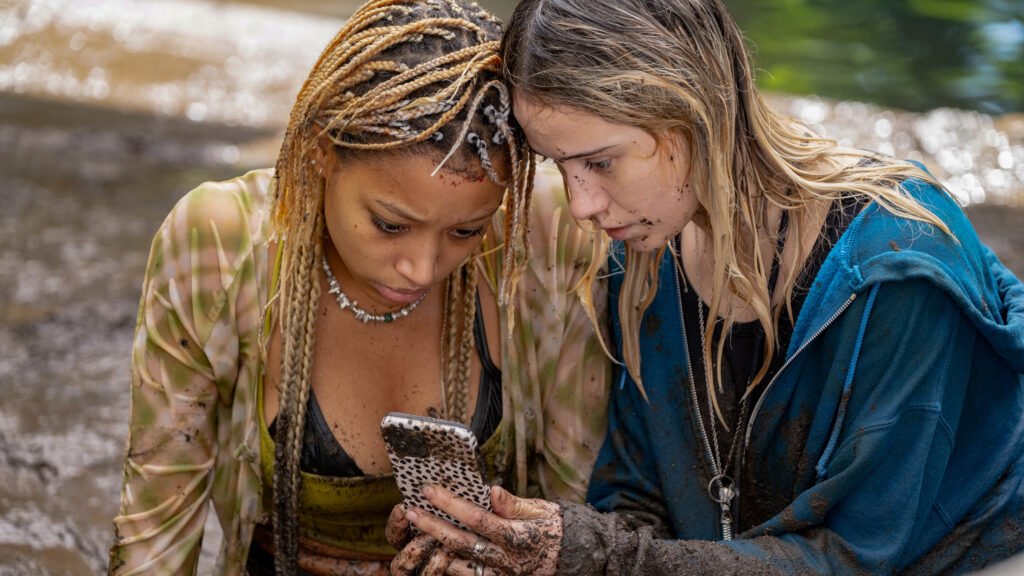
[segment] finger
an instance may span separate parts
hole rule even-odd
[[[449,576],[477,576],[476,569],[477,564],[475,561],[458,558],[452,561],[446,574]],[[485,566],[483,572],[484,576],[495,576],[499,573],[492,568]]]
[[[509,521],[473,503],[459,497],[440,486],[428,486],[423,489],[424,496],[437,508],[447,513],[474,532],[494,542],[504,542],[505,536],[510,530]],[[470,548],[475,541],[474,537],[470,543]]]
[[[479,537],[475,534],[462,529],[447,521],[421,509],[412,507],[407,514],[407,518],[411,524],[427,535],[438,541],[443,546],[449,550],[459,553],[466,551],[471,551],[473,546]]]
[[[483,550],[474,550],[481,537],[475,533],[464,530],[434,515],[416,508],[412,508],[407,516],[412,524],[428,535],[432,536],[450,553],[463,557],[478,558],[496,564],[501,564],[507,556],[502,549],[489,541],[483,540],[484,546]]]
[[[496,566],[506,566],[509,561],[509,554],[500,546],[476,534],[460,528],[452,523],[438,518],[431,513],[414,507],[409,514],[410,522],[424,533],[434,537],[455,561],[457,556]]]
[[[558,505],[547,500],[518,498],[502,488],[496,486],[491,488],[491,502],[494,513],[506,519],[526,520],[547,518],[560,513]]]
[[[452,561],[452,557],[442,548],[438,546],[432,554],[423,568],[419,573],[423,576],[444,576],[446,573]]]
[[[416,574],[418,569],[428,558],[432,551],[436,549],[438,545],[437,540],[425,534],[421,534],[413,539],[403,548],[398,553],[392,560],[390,567],[392,576],[399,576],[412,575]]]
[[[404,503],[400,503],[394,506],[389,516],[385,534],[388,541],[391,545],[397,549],[401,548],[407,543],[410,538],[409,523],[405,516],[407,511],[407,507]]]

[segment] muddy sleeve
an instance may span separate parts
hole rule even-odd
[[[132,348],[129,422],[118,515],[114,518],[115,538],[110,553],[109,574],[193,574],[199,556],[218,450],[217,406],[230,397],[238,364],[238,339],[233,318],[236,275],[228,249],[238,218],[220,216],[240,212],[234,200],[222,194],[206,194],[201,187],[183,198],[170,213],[155,236],[148,261]]]
[[[762,559],[744,554],[720,543],[701,541],[667,540],[660,537],[652,527],[635,528],[625,517],[616,513],[601,513],[588,506],[562,502],[563,538],[557,574],[566,576],[617,575],[684,575],[688,574],[708,576],[747,574],[751,576],[785,574]]]

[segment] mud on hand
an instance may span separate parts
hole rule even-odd
[[[552,575],[556,573],[562,537],[562,519],[560,506],[541,499],[519,499],[498,486],[491,489],[492,513],[456,496],[441,487],[429,486],[424,489],[424,495],[435,506],[455,518],[473,531],[463,530],[444,520],[418,509],[409,510],[405,518],[420,530],[440,543],[445,557],[435,561],[436,565],[448,564],[445,574],[473,576],[476,565],[483,563],[485,575]],[[392,565],[394,575],[407,572],[394,572],[395,564],[410,565],[426,559],[424,547],[414,547],[410,544],[400,552]]]

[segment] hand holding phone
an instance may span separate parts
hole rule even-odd
[[[461,527],[466,528],[449,515],[433,506],[422,494],[422,488],[427,485],[440,485],[462,498],[490,511],[490,487],[485,480],[482,463],[475,436],[469,428],[459,423],[428,417],[395,412],[391,412],[382,420],[381,429],[397,483],[407,505],[420,508]]]

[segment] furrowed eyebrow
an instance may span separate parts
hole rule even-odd
[[[411,213],[402,207],[385,200],[379,199],[375,201],[377,205],[391,212],[392,214],[411,221],[419,223],[423,222],[423,218],[417,216]]]
[[[487,209],[482,210],[477,214],[471,216],[458,222],[459,224],[472,223],[482,220],[487,219],[494,215],[494,211],[489,208],[485,208]]]
[[[596,149],[566,156],[559,158],[552,158],[557,162],[561,162],[565,161],[593,155],[606,151],[618,145],[616,144],[612,144]]]
[[[416,223],[423,223],[426,219],[413,214],[406,209],[400,206],[386,200],[376,199],[375,203],[392,214],[406,220]],[[459,225],[469,223],[474,223],[481,220],[488,219],[493,215],[493,210],[488,208],[481,211],[480,212],[458,222]]]

